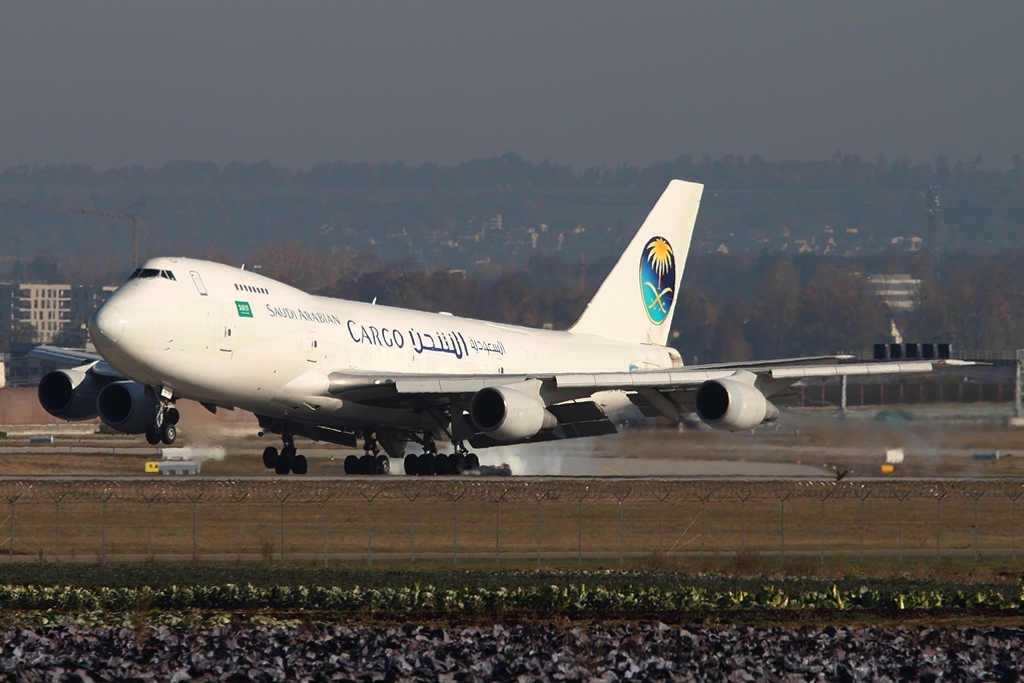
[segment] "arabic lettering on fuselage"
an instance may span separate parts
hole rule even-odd
[[[504,356],[505,351],[503,343],[499,341],[495,342],[487,341],[482,341],[471,338],[470,341],[470,348],[479,352],[485,352],[488,354],[496,353]]]
[[[505,347],[501,341],[481,341],[470,337],[468,344],[462,333],[454,331],[421,332],[411,327],[407,333],[397,329],[360,324],[353,320],[348,320],[346,324],[351,339],[354,343],[403,349],[408,341],[412,350],[418,354],[429,352],[450,354],[459,359],[468,356],[471,350],[480,353],[505,355]]]
[[[326,314],[285,307],[272,306],[266,303],[266,308],[271,318],[282,318],[302,320],[309,322],[314,322],[322,324],[337,325],[342,325],[341,321],[337,316],[330,314]]]

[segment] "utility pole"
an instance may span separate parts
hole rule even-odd
[[[931,271],[932,286],[937,285],[940,277],[939,270],[939,252],[944,240],[944,224],[942,218],[942,209],[940,201],[940,186],[929,186],[926,196],[926,208],[925,213],[928,225],[931,256]]]
[[[142,210],[147,206],[148,202],[143,202],[129,206],[128,209],[135,209],[131,213],[125,212],[103,211],[88,209],[84,204],[80,207],[74,207],[64,208],[0,202],[0,206],[23,209],[105,217],[116,219],[121,218],[131,218],[131,232],[132,268],[138,265],[139,260],[138,253],[138,229],[141,222],[139,217]]]

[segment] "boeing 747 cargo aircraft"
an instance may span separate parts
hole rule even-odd
[[[253,272],[185,257],[148,259],[92,316],[88,327],[99,356],[42,346],[35,353],[78,365],[47,374],[39,385],[39,401],[52,415],[69,420],[99,418],[111,428],[130,434],[145,434],[150,443],[174,443],[179,415],[174,403],[183,397],[200,402],[210,410],[239,408],[255,413],[264,433],[280,434],[282,446],[265,449],[264,465],[282,475],[307,472],[307,458],[296,453],[294,436],[351,447],[362,443],[367,455],[346,459],[347,473],[388,473],[392,458],[402,458],[406,474],[454,473],[478,467],[473,448],[601,435],[616,431],[606,411],[617,402],[633,404],[646,415],[675,419],[694,411],[704,423],[722,430],[748,430],[778,418],[778,406],[794,396],[790,385],[805,377],[930,371],[932,362],[845,363],[837,356],[684,367],[678,352],[666,343],[703,186],[677,180],[671,182],[574,325],[565,331],[541,330],[315,296]],[[439,452],[441,441],[450,441],[452,453]]]

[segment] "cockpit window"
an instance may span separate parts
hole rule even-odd
[[[146,268],[138,268],[129,276],[128,280],[139,279],[147,279],[160,278],[175,281],[177,280],[171,271]]]

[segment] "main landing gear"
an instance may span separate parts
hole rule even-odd
[[[475,453],[469,453],[461,442],[455,442],[455,452],[451,454],[438,453],[433,439],[428,434],[423,441],[424,452],[420,454],[407,454],[404,461],[404,468],[407,475],[429,476],[434,475],[460,475],[479,468],[479,459]]]
[[[293,439],[289,433],[282,434],[283,448],[279,451],[274,447],[267,447],[263,453],[263,462],[266,468],[275,470],[277,475],[286,475],[290,473],[301,475],[307,474],[308,468],[308,462],[305,456],[297,454]]]
[[[348,455],[344,462],[344,470],[347,475],[380,475],[389,474],[391,467],[390,458],[385,454],[381,454],[378,442],[369,430],[364,435],[364,455],[360,457],[355,455]]]
[[[176,426],[180,419],[180,412],[175,408],[168,404],[162,406],[158,413],[156,421],[146,429],[145,435],[147,442],[151,445],[156,445],[162,442],[164,445],[171,445],[175,442],[177,435],[177,431]]]

